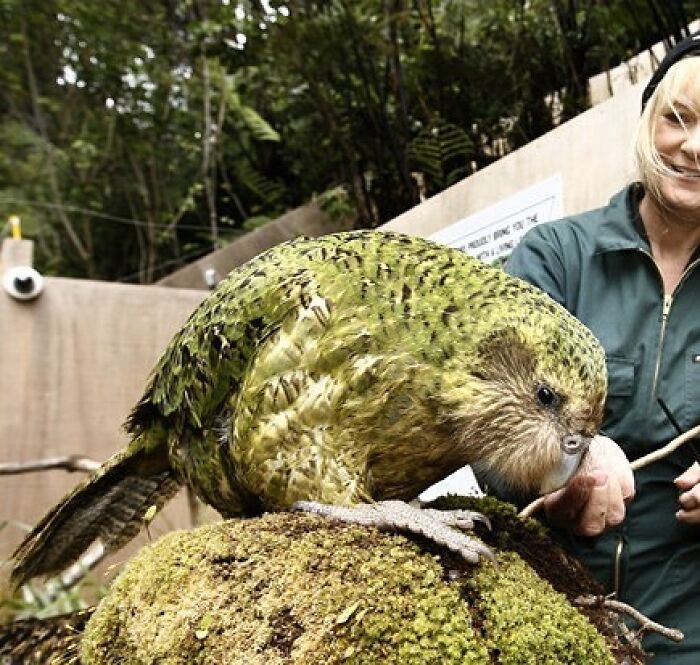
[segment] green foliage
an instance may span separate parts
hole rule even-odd
[[[438,121],[430,125],[420,132],[407,147],[407,155],[409,162],[413,168],[422,172],[429,177],[434,184],[441,188],[451,185],[470,174],[470,157],[473,153],[473,144],[467,133],[457,125]]]
[[[284,186],[279,182],[274,181],[268,178],[248,162],[243,161],[235,167],[235,172],[238,180],[242,185],[262,199],[272,202],[278,202],[284,195]]]
[[[0,76],[5,94],[0,126],[0,215],[21,214],[25,234],[36,239],[38,268],[50,273],[117,279],[128,274],[148,283],[160,275],[159,264],[174,268],[186,245],[199,247],[199,253],[218,243],[221,219],[228,218],[228,226],[240,226],[252,214],[266,213],[273,216],[289,205],[282,185],[260,171],[255,145],[279,142],[275,129],[239,95],[237,79],[222,67],[217,49],[234,39],[245,24],[258,25],[260,9],[241,19],[233,7],[210,2],[178,2],[170,5],[110,0],[97,4],[74,0],[8,1],[1,6],[0,40],[6,66]]]
[[[280,2],[192,0],[148,4],[135,0],[1,0],[0,5],[0,215],[21,214],[26,234],[36,239],[38,267],[49,273],[117,279],[130,275],[143,282],[153,281],[191,256],[221,244],[232,230],[244,231],[262,217],[270,219],[324,191],[341,186],[347,191],[361,226],[374,226],[403,212],[426,194],[433,194],[565,121],[587,107],[587,78],[613,66],[669,34],[680,35],[683,25],[700,12],[700,0],[675,0],[669,3],[567,2],[560,0],[422,0],[410,3],[400,0],[303,0],[287,5]]]
[[[60,579],[52,578],[43,584],[33,583],[24,585],[22,589],[22,595],[8,600],[4,600],[2,604],[3,615],[8,614],[14,619],[29,617],[41,618],[50,617],[75,611],[86,608],[106,594],[107,586],[98,583],[94,576],[88,576],[69,589],[62,589]]]
[[[314,196],[314,200],[324,212],[328,214],[333,219],[346,224],[351,225],[356,218],[357,213],[345,187],[338,186],[321,193],[320,195]]]

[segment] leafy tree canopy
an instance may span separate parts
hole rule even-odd
[[[587,80],[665,37],[681,37],[689,20],[700,14],[700,0],[488,0],[267,0],[100,0],[0,0],[0,218],[20,214],[25,234],[36,239],[38,266],[47,273],[147,283],[320,193],[343,185],[356,209],[358,226],[378,225],[587,108]]]

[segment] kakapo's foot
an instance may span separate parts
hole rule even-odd
[[[476,520],[490,526],[488,519],[479,513],[463,510],[442,511],[414,507],[404,502],[391,500],[353,506],[340,506],[308,501],[300,501],[293,504],[293,510],[318,514],[343,522],[373,526],[385,531],[402,531],[422,536],[461,555],[469,563],[478,563],[480,557],[484,556],[495,563],[495,555],[490,548],[478,540],[458,531],[455,527],[472,529]]]

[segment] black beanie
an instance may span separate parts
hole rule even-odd
[[[644,90],[642,96],[642,110],[660,82],[668,71],[670,67],[690,53],[695,52],[700,56],[700,31],[685,38],[676,44],[665,56],[654,73]]]

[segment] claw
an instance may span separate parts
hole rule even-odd
[[[472,520],[482,523],[490,532],[492,529],[492,525],[490,519],[485,515],[481,513],[476,512],[472,514]]]
[[[474,541],[475,543],[474,549],[478,551],[477,552],[474,559],[472,560],[467,557],[464,552],[460,550],[459,553],[468,561],[475,564],[479,562],[479,557],[482,556],[488,559],[498,570],[498,564],[496,555],[491,548],[478,541]]]
[[[447,525],[471,530],[474,526],[474,522],[478,522],[484,525],[490,531],[492,527],[490,519],[485,515],[481,513],[462,509],[447,510],[427,509],[423,509],[423,513],[428,513],[436,519]]]

